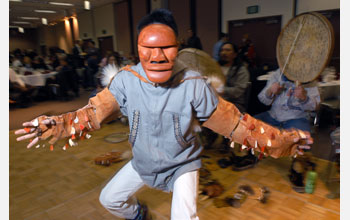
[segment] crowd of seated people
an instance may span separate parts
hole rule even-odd
[[[102,57],[100,49],[96,47],[93,41],[87,42],[85,48],[82,40],[77,40],[70,54],[58,47],[50,47],[47,54],[40,54],[35,50],[25,50],[17,49],[10,52],[9,57],[9,64],[11,73],[10,82],[10,105],[24,107],[30,106],[34,101],[55,100],[68,101],[80,96],[79,92],[81,88],[96,93],[97,89],[101,88],[98,78],[103,68],[107,65],[113,63],[119,68],[127,64],[137,64],[137,58],[133,56],[127,58],[122,56],[117,52],[108,51],[104,57]],[[47,73],[57,73],[46,79],[46,84],[42,86],[35,86],[19,83],[14,79],[19,79],[21,75],[30,75],[38,73],[36,72]]]

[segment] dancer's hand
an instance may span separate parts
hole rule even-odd
[[[24,122],[23,125],[23,129],[16,130],[15,133],[17,135],[22,135],[15,140],[20,141],[21,141],[29,139],[33,139],[27,146],[27,148],[29,148],[36,144],[39,140],[45,138],[45,139],[48,137],[48,130],[53,128],[52,127],[56,125],[56,121],[52,118],[45,116],[41,116],[29,122]],[[44,132],[46,134],[43,136]],[[49,132],[49,133],[53,133],[51,132],[53,131]]]
[[[74,112],[67,113],[57,116],[41,116],[29,122],[23,123],[24,128],[16,131],[15,132],[16,135],[23,135],[19,137],[18,136],[17,141],[20,141],[28,139],[33,139],[27,146],[27,148],[30,148],[40,140],[45,140],[52,136],[51,140],[48,143],[52,144],[56,143],[59,139],[74,135],[83,131],[92,131],[100,128],[100,123],[97,121],[94,110],[92,106],[88,105]]]

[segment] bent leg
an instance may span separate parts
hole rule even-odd
[[[171,220],[185,220],[183,219],[199,220],[196,212],[197,204],[198,186],[199,178],[198,170],[188,172],[178,177],[174,184],[173,194],[172,198],[171,215]]]
[[[293,119],[286,121],[283,123],[283,127],[284,129],[293,128],[299,129],[301,130],[310,132],[311,131],[310,124],[309,120],[305,118],[301,118],[297,119]]]
[[[132,196],[136,191],[140,189],[144,184],[137,172],[134,169],[131,164],[130,160],[106,185],[101,192],[100,197],[100,203],[112,214],[121,218],[132,219],[137,215],[138,209],[138,204],[136,198]]]
[[[262,121],[276,127],[279,127],[281,123],[270,116],[270,114],[266,111],[267,112],[263,112],[255,115],[253,117]]]

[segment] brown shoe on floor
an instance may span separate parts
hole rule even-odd
[[[114,163],[122,161],[124,159],[121,157],[122,153],[121,152],[114,151],[101,155],[95,158],[95,164],[98,165],[108,166],[112,163]]]

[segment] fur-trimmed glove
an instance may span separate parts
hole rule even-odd
[[[39,125],[37,130],[38,136],[41,140],[45,140],[52,136],[52,139],[48,142],[53,145],[57,140],[77,134],[84,130],[89,131],[93,131],[100,128],[100,124],[96,117],[93,106],[88,105],[74,112],[67,113],[57,116],[51,116],[49,117],[44,115],[37,118]]]
[[[52,138],[48,143],[53,144],[61,138],[72,136],[72,140],[78,133],[80,137],[83,131],[93,131],[100,128],[100,124],[106,120],[111,116],[119,117],[121,114],[119,106],[114,97],[106,87],[105,89],[89,100],[89,104],[74,112],[67,113],[57,116],[40,116],[30,122],[23,123],[24,129],[17,130],[14,134],[26,134],[17,138],[17,141],[21,141],[26,139],[33,138],[35,139],[27,146],[29,148],[40,140],[45,140],[52,136]]]
[[[301,149],[306,149],[311,148],[307,145],[314,143],[309,133],[307,132],[296,129],[285,130],[281,130],[268,124],[256,119],[248,114],[241,114],[237,108],[231,103],[226,101],[219,96],[219,101],[217,108],[208,120],[202,125],[228,138],[233,142],[239,143],[243,145],[243,148],[254,149],[268,156],[276,158],[286,156],[295,156],[297,153],[302,154]]]

